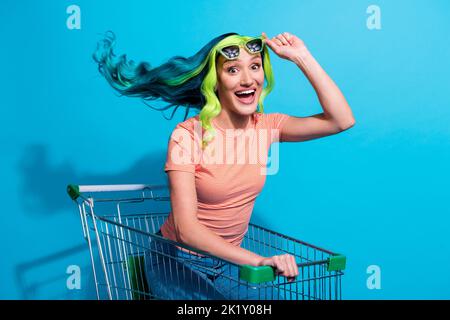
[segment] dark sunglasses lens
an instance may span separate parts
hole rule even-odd
[[[260,39],[255,39],[251,41],[250,41],[246,44],[248,49],[252,52],[254,53],[259,52],[262,50],[262,40]]]
[[[229,46],[222,49],[223,54],[229,59],[233,59],[239,56],[239,46],[233,45],[231,46]]]

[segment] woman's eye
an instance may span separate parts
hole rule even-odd
[[[254,70],[258,70],[261,66],[260,64],[255,64],[250,67]],[[237,68],[235,67],[230,67],[226,70],[230,73],[235,73],[237,72],[232,72],[233,70],[237,70]]]

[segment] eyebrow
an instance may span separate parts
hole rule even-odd
[[[242,60],[238,59],[236,60],[228,60],[223,63],[224,67],[227,64],[231,63],[242,62]],[[256,60],[257,59],[261,59],[261,57],[259,56],[255,56],[251,58],[250,61]]]

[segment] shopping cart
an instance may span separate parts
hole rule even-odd
[[[94,280],[98,299],[216,299],[309,300],[342,299],[341,282],[346,261],[345,256],[334,253],[254,224],[250,224],[241,246],[264,257],[289,253],[295,257],[299,267],[299,275],[295,281],[289,283],[285,277],[277,276],[273,268],[269,266],[256,267],[231,263],[181,243],[174,242],[161,236],[160,228],[166,219],[170,210],[170,199],[167,186],[159,185],[68,185],[67,192],[78,205],[83,233],[88,244]]]

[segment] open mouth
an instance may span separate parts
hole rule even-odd
[[[235,94],[240,102],[244,103],[245,104],[249,104],[253,103],[256,91],[255,89],[251,89],[249,90],[239,91],[235,92]]]

